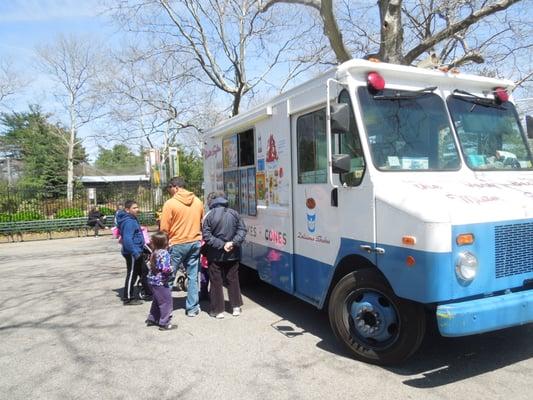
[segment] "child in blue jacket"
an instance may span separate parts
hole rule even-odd
[[[146,268],[143,253],[145,243],[142,231],[137,216],[139,212],[139,208],[136,202],[132,200],[127,200],[124,205],[124,210],[120,210],[116,216],[118,228],[122,238],[122,254],[126,261],[127,269],[127,273],[124,286],[123,299],[124,305],[137,305],[143,302],[134,297],[134,285],[138,277],[141,278],[141,283],[146,294],[152,294],[145,275],[141,272]]]

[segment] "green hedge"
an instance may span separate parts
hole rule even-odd
[[[34,211],[19,211],[19,212],[11,214],[4,213],[0,214],[0,222],[9,222],[26,221],[41,220],[45,219],[41,213]]]
[[[0,223],[5,222],[11,222],[12,218],[12,214],[2,213],[0,213]]]
[[[59,219],[71,218],[80,217],[84,217],[85,215],[84,211],[82,209],[78,208],[66,208],[58,210],[55,217]]]
[[[108,216],[113,216],[115,212],[116,211],[112,209],[107,207],[99,207],[99,210],[103,215]]]

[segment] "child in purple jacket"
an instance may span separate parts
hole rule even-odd
[[[160,330],[165,331],[177,328],[177,326],[170,323],[172,317],[173,305],[170,282],[172,271],[169,252],[167,251],[168,243],[168,235],[164,232],[159,231],[151,236],[151,243],[153,247],[153,252],[150,259],[150,265],[148,277],[148,281],[153,293],[153,298],[151,308],[146,322],[147,326],[158,325]]]

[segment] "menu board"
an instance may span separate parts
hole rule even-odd
[[[240,172],[240,184],[239,188],[240,196],[240,213],[244,215],[248,215],[248,188],[247,169],[241,169]]]
[[[252,168],[248,168],[247,172],[248,184],[247,182],[248,194],[248,215],[254,216],[257,215],[256,188],[256,170],[253,166]]]
[[[234,170],[232,171],[228,171],[224,172],[224,190],[227,196],[229,206],[237,211],[240,211],[239,185],[239,180],[240,174],[238,170]]]
[[[233,135],[223,140],[223,168],[225,169],[234,168],[238,167],[238,135]]]

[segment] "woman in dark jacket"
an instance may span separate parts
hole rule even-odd
[[[227,278],[229,300],[232,307],[233,316],[239,316],[241,312],[242,300],[240,289],[238,274],[239,263],[241,256],[241,246],[246,236],[247,229],[240,215],[234,210],[228,207],[228,202],[224,193],[219,191],[209,205],[210,211],[206,214],[202,226],[202,233],[206,248],[205,254],[209,262],[210,294],[211,307],[210,315],[219,319],[224,318],[223,276]]]

